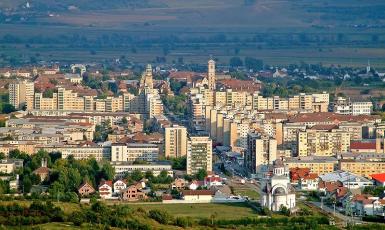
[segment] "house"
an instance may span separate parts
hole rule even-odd
[[[364,194],[360,194],[353,196],[351,200],[349,201],[349,205],[344,208],[346,209],[348,214],[351,214],[351,212],[356,215],[360,216],[367,215],[378,215],[383,216],[384,214],[385,200],[378,197],[374,197],[370,195]]]
[[[125,201],[137,201],[142,200],[147,198],[144,192],[143,192],[136,187],[138,186],[132,185],[126,188],[121,191],[121,199]]]
[[[377,174],[373,174],[369,176],[374,180],[375,184],[376,185],[381,186],[385,186],[385,173],[381,173]]]
[[[206,176],[204,179],[204,186],[206,187],[217,186],[221,186],[223,185],[222,180],[222,178],[218,175],[211,174],[211,175]]]
[[[107,199],[112,197],[112,193],[113,189],[112,185],[112,181],[108,180],[109,181],[103,180],[102,180],[99,185],[98,189],[100,197],[104,199]]]
[[[194,180],[188,185],[190,186],[188,186],[190,190],[197,190],[199,186],[200,187],[204,185],[203,181],[200,181]]]
[[[41,167],[40,167],[32,172],[36,175],[39,176],[41,181],[44,181],[49,179],[50,170],[47,166],[47,159],[45,158],[42,159]]]
[[[124,180],[120,180],[120,179],[116,181],[115,181],[113,185],[113,188],[114,194],[118,194],[124,189],[127,187],[127,182]]]
[[[206,202],[208,203],[212,201],[215,194],[215,192],[211,190],[183,190],[182,193],[182,199],[186,201],[202,202]]]
[[[84,183],[80,185],[78,189],[78,193],[81,197],[85,197],[90,195],[94,193],[95,193],[95,189],[87,182],[84,182]]]
[[[188,183],[185,179],[181,178],[176,178],[172,184],[171,185],[171,189],[175,189],[180,190],[185,188],[186,187]]]
[[[290,171],[290,177],[291,183],[297,185],[300,190],[305,190],[310,191],[317,190],[318,188],[318,174],[314,173],[310,173],[310,169],[308,168],[300,168],[296,167],[298,168],[291,168]]]

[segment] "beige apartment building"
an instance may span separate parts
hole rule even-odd
[[[339,153],[348,152],[350,147],[350,133],[337,130],[333,130],[329,131],[309,129],[305,131],[298,131],[298,137],[297,141],[298,153],[297,151],[299,157],[315,155],[313,156],[333,156]]]
[[[368,177],[373,174],[384,173],[385,171],[385,161],[379,161],[359,160],[340,160],[338,167],[339,170],[347,171],[357,175]]]
[[[209,137],[205,136],[194,136],[190,137],[188,142],[187,157],[187,174],[190,175],[196,174],[200,169],[204,169],[208,172],[212,172],[212,141]]]
[[[175,158],[182,157],[187,155],[187,131],[186,127],[180,126],[173,126],[171,127],[166,127],[165,130],[165,157],[170,157]]]
[[[286,159],[284,163],[290,168],[309,168],[312,173],[317,173],[318,175],[322,175],[328,173],[334,172],[338,163],[337,159],[333,157],[315,157],[311,156],[311,157],[289,158]]]
[[[246,168],[248,172],[252,174],[256,174],[261,173],[263,167],[268,164],[272,164],[277,158],[277,141],[268,137],[269,136],[264,136],[258,133],[249,133],[247,137],[248,146],[245,155],[244,159]]]
[[[19,110],[24,108],[24,107],[28,110],[29,110],[33,109],[34,93],[34,83],[29,81],[24,80],[26,81],[21,81],[9,84],[9,89],[8,87],[9,95],[9,103],[15,107],[15,109]]]

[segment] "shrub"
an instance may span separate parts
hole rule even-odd
[[[168,224],[172,219],[172,218],[166,211],[160,210],[150,210],[149,213],[149,217],[153,219],[162,224]]]

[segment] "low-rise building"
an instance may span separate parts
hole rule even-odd
[[[183,190],[182,193],[182,199],[186,201],[193,202],[197,202],[208,203],[212,201],[214,197],[215,193],[214,191],[210,190]]]
[[[9,174],[13,173],[16,169],[24,167],[23,166],[23,160],[13,159],[4,159],[0,161],[0,172],[2,173]]]
[[[120,194],[122,190],[126,188],[127,186],[127,182],[125,180],[120,179],[116,180],[113,184],[113,188],[114,194]]]
[[[341,186],[351,189],[356,189],[363,188],[367,186],[373,186],[374,183],[370,180],[361,176],[353,174],[353,173],[347,171],[337,170],[337,171],[323,175],[319,176],[321,181],[326,182],[339,182],[343,185]]]
[[[96,192],[95,191],[95,190],[91,184],[87,182],[85,182],[81,184],[78,189],[78,194],[82,197],[86,197]]]
[[[100,197],[103,199],[107,199],[112,197],[113,188],[112,185],[112,181],[110,181],[102,180],[99,185],[98,189]]]
[[[311,157],[290,158],[286,158],[284,162],[284,164],[290,168],[309,168],[311,173],[315,173],[319,175],[320,175],[333,172],[336,168],[338,162],[337,158],[333,157],[325,157],[309,156]]]
[[[121,191],[121,199],[125,201],[131,201],[129,202],[142,200],[146,199],[146,196],[144,192],[143,192],[134,185],[132,185],[122,190]]]
[[[150,171],[152,172],[154,176],[158,176],[162,171],[166,171],[168,175],[172,177],[173,176],[173,172],[171,164],[168,162],[154,162],[151,164],[132,164],[125,162],[111,162],[112,167],[115,169],[115,174],[116,176],[121,178],[122,176],[123,178],[126,173],[131,173],[135,170],[139,170],[143,173],[147,173],[145,172]]]

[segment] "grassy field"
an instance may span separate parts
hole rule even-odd
[[[152,204],[130,204],[129,206],[133,208],[138,208],[140,207],[146,210],[157,209],[165,210],[169,213],[174,216],[187,216],[195,218],[209,218],[212,214],[216,213],[217,218],[230,219],[236,219],[244,217],[254,217],[257,215],[248,205],[243,203],[231,204]]]

